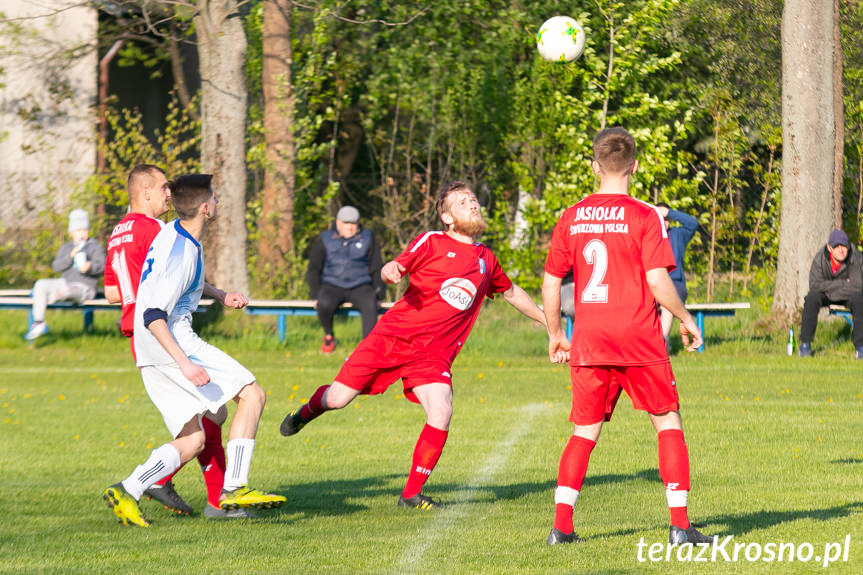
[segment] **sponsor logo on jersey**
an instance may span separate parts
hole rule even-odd
[[[448,258],[454,258],[456,257],[456,253],[454,252],[448,252],[447,255]]]
[[[470,280],[463,278],[451,278],[443,282],[439,291],[439,294],[448,304],[457,309],[463,311],[469,308],[473,302],[477,292],[477,288]]]

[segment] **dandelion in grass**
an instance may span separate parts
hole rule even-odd
[[[62,395],[62,394],[58,396],[58,400],[60,401],[64,401],[66,399],[65,395]]]

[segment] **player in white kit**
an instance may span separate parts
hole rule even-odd
[[[256,383],[254,375],[230,356],[203,341],[192,329],[192,312],[196,309],[204,287],[204,262],[200,241],[208,221],[216,216],[217,198],[211,186],[212,175],[193,174],[178,177],[171,185],[171,195],[179,218],[166,225],[153,241],[142,269],[135,313],[135,352],[146,390],[161,414],[174,440],[153,450],[148,460],[137,468],[122,482],[110,486],[104,492],[104,498],[122,523],[128,525],[149,526],[136,503],[148,487],[197,455],[205,444],[200,419],[206,411],[215,412],[232,398],[237,404],[237,411],[232,422],[226,447],[227,471],[219,506],[226,510],[242,507],[273,508],[285,503],[285,497],[248,488],[248,475],[258,424],[266,399],[265,391]]]

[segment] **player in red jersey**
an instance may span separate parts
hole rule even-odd
[[[168,181],[163,171],[155,165],[141,164],[131,170],[126,184],[131,210],[115,227],[108,241],[104,281],[105,295],[108,302],[122,304],[121,332],[129,338],[134,359],[134,314],[136,297],[142,269],[150,245],[164,225],[158,218],[170,209],[170,193]],[[204,515],[209,518],[244,518],[252,516],[246,509],[223,511],[219,506],[219,498],[224,481],[225,469],[225,456],[220,427],[228,414],[224,407],[216,414],[202,418],[206,438],[204,450],[198,455],[208,493],[208,502]],[[180,514],[190,514],[193,508],[175,492],[172,481],[175,472],[146,490],[144,494]],[[204,291],[205,295],[216,298],[231,307],[243,307],[243,295],[226,293],[207,284]]]
[[[490,249],[475,240],[486,228],[476,197],[468,185],[462,182],[453,182],[443,188],[438,195],[436,207],[446,231],[428,232],[414,239],[405,251],[382,268],[381,277],[389,283],[396,283],[408,272],[411,281],[404,295],[377,323],[372,331],[345,362],[332,384],[319,387],[307,403],[286,416],[280,428],[282,435],[292,435],[327,410],[343,408],[361,393],[380,394],[401,377],[407,399],[422,405],[426,414],[426,423],[416,444],[407,483],[398,501],[398,506],[431,509],[442,504],[420,492],[444,449],[452,412],[452,385],[451,366],[473,327],[484,299],[501,292],[505,300],[526,316],[544,325],[546,317],[524,290],[511,282]]]
[[[668,273],[675,265],[661,214],[654,206],[629,197],[629,182],[638,165],[634,138],[621,127],[603,129],[594,140],[592,169],[600,179],[599,190],[565,211],[556,225],[546,261],[542,293],[549,334],[549,357],[554,364],[570,360],[572,388],[571,420],[576,426],[560,460],[555,498],[555,519],[547,544],[568,543],[579,540],[573,529],[573,510],[587,470],[590,454],[598,439],[604,421],[609,421],[622,389],[627,392],[635,408],[647,412],[658,435],[659,472],[664,483],[671,516],[670,543],[711,543],[713,539],[698,532],[688,519],[686,507],[690,482],[689,458],[682,430],[677,392],[659,320],[657,302],[680,320],[680,331],[687,351],[695,351],[702,343],[701,333],[679,298]],[[562,332],[559,321],[561,280],[572,268],[574,277],[574,327],[571,345]]]

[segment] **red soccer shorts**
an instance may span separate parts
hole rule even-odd
[[[656,414],[679,410],[679,401],[670,361],[644,366],[571,366],[572,396],[572,407],[569,420],[578,425],[592,425],[603,420],[609,421],[622,391],[626,391],[636,409]]]
[[[360,344],[342,366],[334,380],[364,394],[380,394],[399,379],[402,378],[405,395],[411,402],[419,403],[411,389],[425,384],[442,383],[452,386],[450,362],[404,340],[371,332]]]

